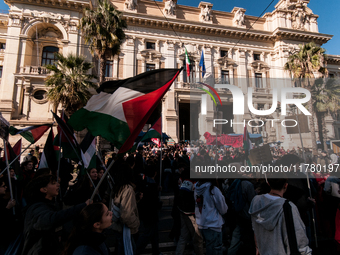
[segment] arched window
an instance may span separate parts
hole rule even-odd
[[[52,64],[56,61],[55,53],[59,51],[59,49],[58,47],[48,46],[43,48],[42,61],[42,66]]]

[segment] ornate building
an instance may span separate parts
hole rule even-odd
[[[237,85],[245,94],[248,87],[253,87],[253,101],[255,109],[269,109],[272,102],[271,89],[276,86],[294,86],[289,73],[284,71],[283,67],[291,53],[297,49],[299,44],[313,41],[320,46],[333,37],[318,32],[317,16],[307,5],[310,0],[279,0],[274,11],[259,18],[247,15],[244,8],[235,7],[230,13],[214,10],[212,3],[202,2],[196,7],[177,5],[177,0],[164,0],[160,2],[149,0],[111,0],[113,5],[123,13],[128,25],[126,32],[127,38],[122,46],[121,55],[108,58],[106,70],[106,79],[120,79],[130,77],[149,70],[160,68],[178,68],[185,65],[185,48],[187,49],[191,64],[191,72],[188,78],[184,71],[171,88],[162,103],[163,131],[176,140],[189,139],[189,129],[193,139],[201,139],[205,131],[213,132],[211,125],[214,114],[212,102],[208,106],[207,115],[202,116],[200,112],[200,90],[193,89],[192,85],[200,81],[215,83],[229,83]],[[93,61],[96,65],[92,72],[98,75],[98,59],[92,57],[85,44],[78,26],[83,8],[96,3],[85,0],[4,0],[10,7],[9,14],[0,14],[0,64],[1,68],[0,103],[0,111],[9,122],[19,128],[41,123],[52,122],[51,105],[46,99],[46,88],[44,83],[47,73],[43,66],[54,61],[54,52],[73,53],[86,56],[88,61]],[[295,144],[295,135],[287,135],[285,129],[272,127],[268,121],[262,128],[252,128],[252,132],[261,133],[266,142],[283,141],[287,146]],[[224,108],[220,110],[229,115],[221,117],[241,121],[238,117],[232,115],[232,95],[228,90],[218,89]],[[331,76],[339,77],[340,56],[329,56],[327,67]],[[340,123],[327,118],[328,135],[330,139],[339,139]],[[202,79],[199,65],[202,49],[204,53],[207,78]],[[243,133],[243,125],[232,127],[224,127],[222,133]],[[247,120],[255,118],[247,111],[243,118]],[[203,118],[206,124],[198,124],[197,120]],[[304,134],[308,146],[309,136]],[[194,117],[188,118],[189,113]]]

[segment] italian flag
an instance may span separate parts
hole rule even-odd
[[[32,144],[38,141],[44,134],[52,125],[53,124],[45,124],[41,125],[38,125],[32,126],[22,129],[17,129],[10,125],[9,132],[11,135],[15,135],[19,134]]]
[[[160,102],[163,97],[182,69],[159,69],[143,73],[137,76],[121,81],[112,81],[104,82],[97,91],[99,94],[92,96],[85,107],[74,113],[68,122],[75,130],[79,131],[86,128],[91,132],[93,136],[100,136],[112,143],[119,149],[119,153],[123,153],[129,150],[133,145],[140,132]]]
[[[156,122],[148,131],[143,137],[141,140],[142,141],[144,141],[148,139],[151,139],[151,141],[158,145],[159,148],[161,145],[161,137],[162,129],[161,120],[161,116]]]
[[[190,76],[190,62],[189,58],[186,47],[185,49],[185,53],[186,61],[186,66],[187,76]]]

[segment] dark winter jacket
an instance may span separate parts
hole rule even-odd
[[[25,255],[40,255],[50,254],[48,255],[58,254],[62,248],[59,240],[61,233],[62,225],[73,219],[86,205],[85,203],[77,205],[65,210],[58,211],[53,200],[52,201],[45,199],[44,201],[35,203],[29,206],[25,214],[24,227],[24,235],[25,239],[24,248],[22,254]]]
[[[103,234],[94,232],[90,232],[92,233],[88,233],[81,238],[82,242],[75,250],[72,255],[109,255],[110,253],[107,247],[104,242],[105,238],[106,238]]]

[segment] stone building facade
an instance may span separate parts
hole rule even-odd
[[[196,7],[178,5],[176,0],[164,0],[160,2],[149,0],[111,0],[112,4],[123,13],[128,25],[126,32],[127,37],[122,46],[120,55],[111,57],[107,61],[106,80],[127,78],[149,70],[160,68],[178,68],[185,65],[185,48],[187,49],[191,64],[190,78],[183,72],[162,101],[163,130],[176,141],[187,139],[201,139],[204,132],[213,132],[211,123],[216,110],[211,101],[208,105],[208,110],[205,116],[200,115],[200,96],[203,92],[191,86],[197,82],[222,83],[236,84],[246,94],[248,87],[253,87],[253,101],[255,109],[269,109],[272,103],[271,90],[276,86],[289,87],[294,85],[290,75],[283,67],[291,53],[298,49],[299,44],[311,42],[322,45],[333,37],[318,31],[317,16],[308,6],[309,0],[279,0],[273,12],[265,14],[259,18],[247,15],[245,9],[236,6],[231,12],[223,12],[214,9],[212,3],[202,2]],[[44,81],[48,74],[42,65],[54,62],[53,52],[72,53],[86,56],[87,60],[95,62],[94,75],[99,73],[98,59],[90,54],[78,27],[83,8],[97,3],[89,0],[5,0],[10,7],[9,14],[0,14],[0,64],[1,68],[0,103],[0,111],[9,122],[19,128],[36,124],[52,122],[51,105],[47,100]],[[285,128],[271,126],[267,120],[262,128],[250,128],[249,131],[262,134],[265,142],[281,141],[287,146],[298,146],[295,135],[287,135]],[[241,121],[240,117],[232,115],[232,94],[223,88],[218,90],[225,108],[221,109],[227,116],[222,117]],[[328,139],[338,139],[340,134],[340,122],[331,118],[327,118]],[[340,77],[340,56],[329,56],[327,67],[331,76]],[[222,133],[243,133],[243,125],[223,128]],[[207,75],[202,79],[199,65],[202,50],[203,50]],[[247,120],[256,118],[248,112],[241,118]],[[310,145],[309,134],[303,134],[306,145]],[[194,119],[205,120],[199,124]],[[188,130],[193,131],[190,138]],[[188,119],[190,113],[193,117]]]

